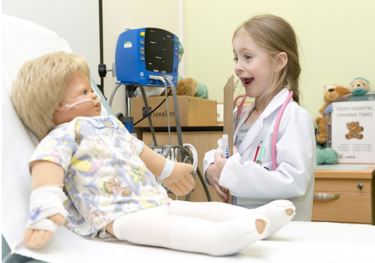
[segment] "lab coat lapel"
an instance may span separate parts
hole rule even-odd
[[[255,142],[258,146],[259,142],[255,141],[255,140],[260,134],[264,125],[265,120],[279,108],[283,103],[283,102],[287,97],[288,93],[288,89],[283,89],[273,98],[269,104],[249,130],[240,145],[238,149],[239,153],[241,154],[250,147]],[[240,125],[244,122],[250,111],[247,111],[242,117],[238,126],[236,130],[236,134]],[[271,130],[268,128],[266,132],[271,134]],[[268,125],[270,125],[273,120],[268,120]],[[252,110],[252,106],[250,110]]]
[[[261,116],[264,119],[271,115],[272,114],[281,107],[284,102],[287,98],[289,92],[288,89],[284,88],[274,97],[266,108],[261,115]]]
[[[251,145],[255,142],[254,141],[257,137],[261,131],[263,126],[263,121],[260,117],[251,127],[245,136],[238,149],[239,153],[242,155],[245,150]]]

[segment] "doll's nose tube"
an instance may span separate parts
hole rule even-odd
[[[66,111],[71,110],[69,109],[75,108],[79,105],[84,103],[92,101],[92,99],[88,98],[84,99],[83,99],[71,104],[65,104],[64,106],[66,107]]]

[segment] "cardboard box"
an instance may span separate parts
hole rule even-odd
[[[375,163],[375,101],[346,101],[344,102],[336,102],[332,104],[333,108],[332,115],[332,124],[331,128],[332,136],[332,148],[336,150],[339,156],[338,162],[343,163]]]
[[[212,100],[203,99],[189,96],[177,96],[177,100],[180,113],[180,126],[217,126],[217,102]],[[165,102],[151,114],[154,127],[164,127],[168,126],[168,116],[166,107],[167,103]],[[134,122],[136,122],[142,118],[146,113],[144,103],[142,97],[136,97],[131,99],[131,104],[132,114],[134,118]],[[147,97],[147,99],[150,112],[161,103],[165,98],[165,96]],[[175,115],[173,101],[173,96],[168,96],[168,105],[170,120],[170,124],[173,128],[175,125]],[[146,118],[134,127],[149,127],[149,123],[148,118]]]

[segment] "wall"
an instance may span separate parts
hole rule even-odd
[[[114,60],[115,46],[118,35],[126,28],[132,28],[152,26],[166,29],[177,35],[183,43],[185,51],[180,68],[180,74],[186,77],[191,76],[207,84],[209,89],[210,98],[221,101],[223,95],[222,88],[227,79],[233,72],[233,58],[231,42],[233,32],[239,24],[255,14],[272,13],[285,17],[294,27],[299,39],[302,70],[301,85],[302,105],[315,117],[322,102],[322,86],[336,82],[347,86],[353,77],[362,76],[375,83],[375,17],[375,2],[371,0],[321,0],[311,1],[289,0],[205,0],[201,1],[191,0],[137,0],[104,0],[103,5],[104,41],[104,61],[110,69]],[[63,1],[51,0],[2,0],[3,12],[19,16],[49,27],[68,40],[74,51],[86,57],[89,62],[93,77],[97,80],[97,65],[99,61],[98,2],[91,0],[67,0]],[[114,111],[124,111],[123,92],[115,96]],[[116,81],[108,73],[105,83],[105,93],[108,98]]]
[[[131,0],[107,0],[103,2],[103,20],[104,42],[104,62],[108,68],[112,68],[112,64],[115,59],[115,49],[118,36],[127,28],[158,27],[170,31],[182,39],[183,32],[182,23],[183,14],[182,9],[182,1],[170,0],[160,0],[156,1],[148,0],[139,0],[135,1]],[[125,112],[124,93],[124,89],[120,89],[116,94],[113,103],[114,112]],[[105,93],[108,99],[109,98],[115,85],[115,81],[110,72],[105,79]]]
[[[97,73],[97,66],[100,60],[99,51],[99,14],[98,1],[88,0],[36,0],[2,0],[2,11],[3,13],[26,19],[50,29],[54,31],[59,35],[68,41],[73,51],[79,54],[85,58],[89,64],[93,79],[96,83],[100,83],[99,77]]]
[[[185,75],[193,77],[208,84],[210,98],[222,101],[222,88],[228,78],[233,72],[233,56],[231,42],[232,34],[236,27],[253,15],[267,13],[272,13],[283,17],[291,23],[297,33],[300,45],[300,55],[302,70],[301,80],[300,84],[302,97],[302,104],[313,116],[317,115],[318,109],[323,102],[322,87],[327,84],[339,83],[347,86],[354,77],[363,76],[375,84],[375,2],[370,0],[332,0],[328,1],[322,0],[309,1],[291,0],[231,0],[206,0],[202,1],[184,0],[185,16],[184,41],[185,49]]]

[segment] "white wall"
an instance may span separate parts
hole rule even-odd
[[[300,55],[302,70],[300,86],[302,95],[302,104],[313,116],[317,115],[319,107],[323,102],[323,92],[322,87],[327,84],[338,83],[347,86],[353,78],[361,76],[369,79],[372,84],[372,89],[375,89],[375,1],[369,0],[316,0],[312,1],[302,0],[204,0],[200,1],[192,0],[185,0],[185,74],[195,78],[207,84],[209,90],[210,98],[222,101],[223,94],[222,89],[229,75],[233,73],[233,57],[231,41],[234,29],[244,21],[257,14],[270,13],[284,17],[291,23],[297,34],[300,45]]]
[[[127,28],[134,29],[134,28],[153,27],[165,29],[173,33],[182,39],[182,0],[136,0],[104,0],[103,5],[104,56],[104,62],[107,66],[107,68],[112,68],[112,64],[115,59],[115,49],[118,36]],[[116,93],[113,104],[114,112],[124,112],[125,108],[123,88]],[[105,94],[108,99],[115,85],[115,81],[110,71],[105,79]]]
[[[286,18],[293,25],[299,40],[302,72],[300,85],[303,105],[314,117],[323,100],[322,87],[327,84],[338,83],[347,86],[353,78],[361,76],[370,80],[374,89],[375,83],[375,1],[369,0],[317,0],[313,1],[289,0],[201,0],[103,0],[104,42],[104,61],[110,68],[114,61],[115,47],[118,35],[126,28],[151,27],[159,27],[170,31],[178,36],[184,45],[185,53],[182,60],[183,68],[180,67],[180,74],[186,77],[190,76],[207,84],[211,99],[222,101],[222,88],[229,75],[233,73],[233,58],[231,42],[233,30],[241,23],[254,15],[264,13],[272,13]],[[2,0],[3,12],[25,18],[50,28],[68,40],[74,51],[86,57],[89,62],[93,77],[98,81],[97,68],[99,61],[99,43],[98,0]],[[124,97],[121,93],[116,96],[114,103],[115,112],[124,111]],[[108,98],[116,81],[109,73],[105,83],[105,93]]]
[[[36,23],[52,30],[68,41],[74,52],[84,57],[87,61],[90,67],[92,78],[98,83],[100,83],[97,71],[97,66],[100,60],[99,49],[99,6],[97,0],[10,0],[2,0],[2,12],[11,15],[26,19]]]

